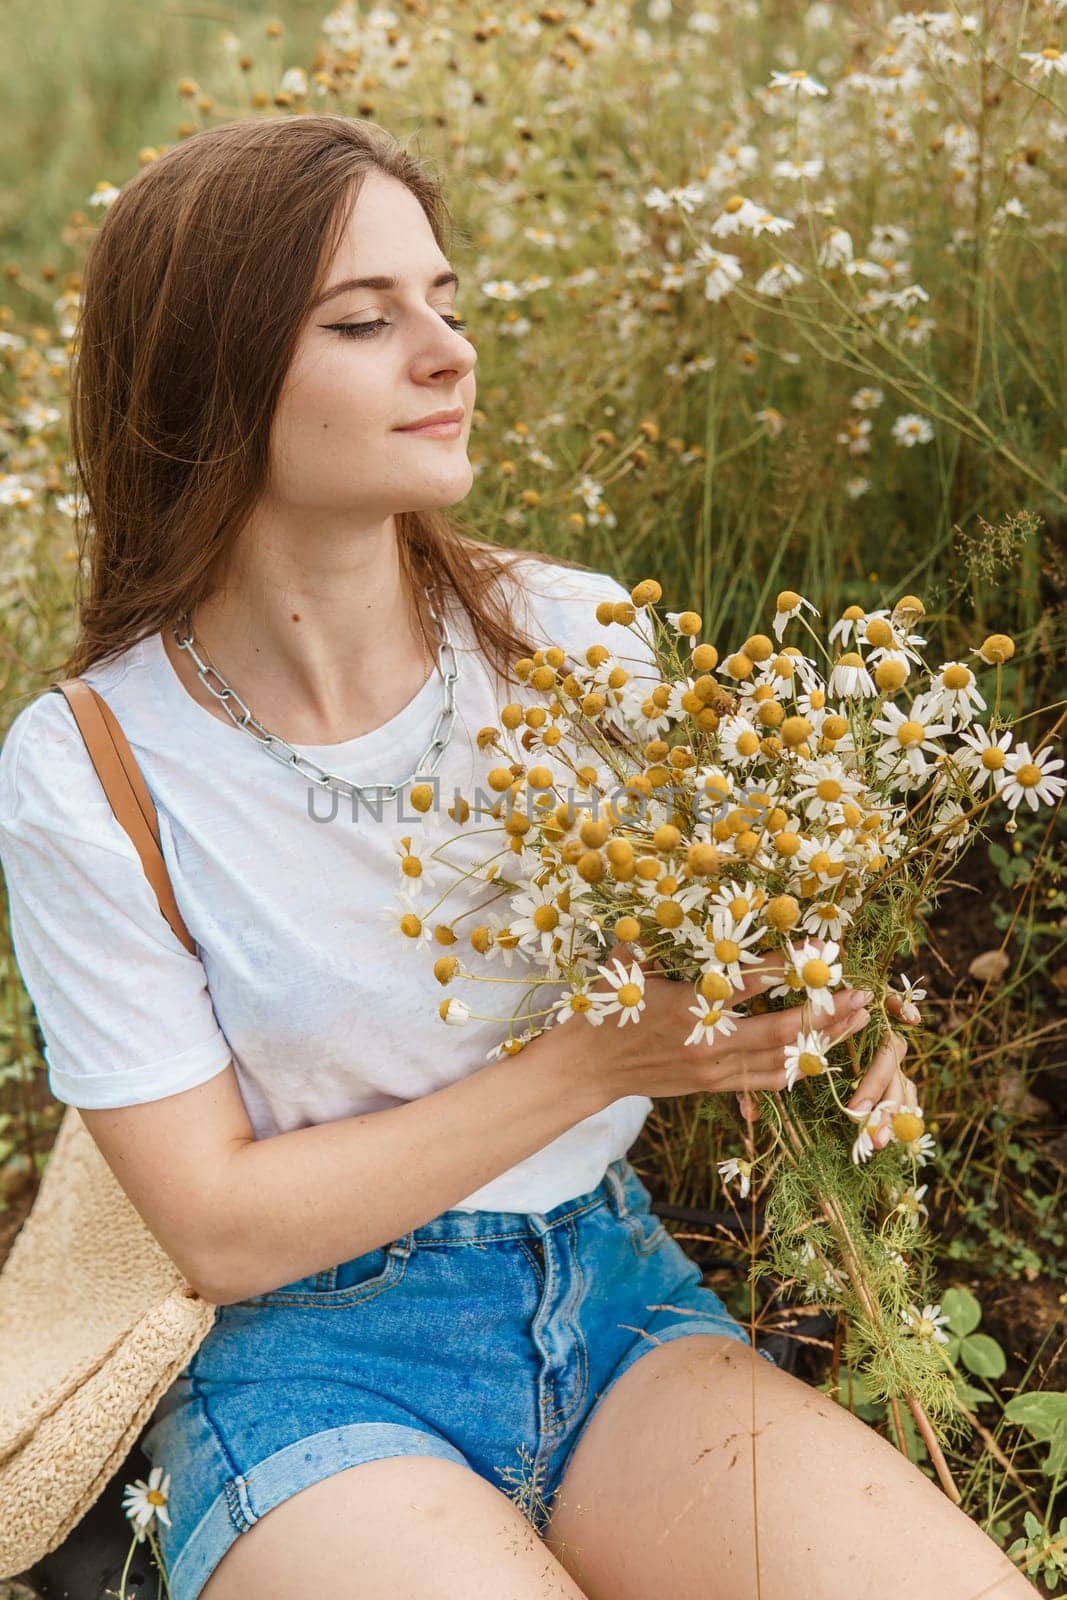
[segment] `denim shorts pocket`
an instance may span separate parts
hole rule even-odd
[[[308,1307],[324,1309],[346,1308],[374,1298],[399,1285],[405,1274],[411,1250],[410,1239],[404,1238],[365,1253],[358,1257],[291,1282],[275,1290],[238,1302],[243,1307]]]
[[[621,1218],[627,1230],[633,1250],[637,1256],[647,1256],[671,1238],[661,1220],[651,1209],[652,1199],[651,1194],[631,1167],[625,1175],[625,1211]]]

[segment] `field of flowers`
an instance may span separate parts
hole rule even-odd
[[[997,705],[1037,759],[1063,755],[1067,679],[1067,3],[1056,0],[926,12],[876,0],[676,3],[581,0],[530,7],[409,1],[262,16],[242,6],[196,34],[195,73],[145,30],[122,44],[121,135],[102,116],[87,122],[100,142],[63,166],[94,178],[76,190],[28,171],[10,208],[0,315],[0,642],[4,722],[51,681],[75,634],[77,487],[67,461],[66,398],[83,252],[107,206],[137,166],[197,130],[238,118],[330,112],[372,120],[407,142],[440,172],[456,226],[457,307],[478,350],[478,402],[470,444],[475,486],[454,517],[475,537],[550,550],[636,584],[654,574],[668,608],[697,610],[705,639],[725,644],[765,630],[781,591],[807,596],[828,628],[849,606],[887,616],[905,594],[920,597],[927,660],[972,662],[990,634],[1012,642],[997,668]],[[912,1329],[949,1355],[959,1428],[942,1444],[962,1505],[1052,1594],[1067,1591],[1067,953],[1067,842],[1062,790],[1033,787],[1023,803],[984,815],[959,871],[912,912],[897,961],[922,988],[922,1025],[908,1030],[910,1072],[935,1141],[905,1220],[938,1288]],[[847,1361],[848,1327],[808,1274],[752,1270],[770,1252],[762,1188],[723,1181],[718,1170],[757,1134],[741,1125],[731,1096],[659,1100],[631,1156],[710,1284],[761,1335],[794,1333],[794,1366],[935,1471],[922,1432],[871,1393]],[[26,1214],[62,1109],[50,1099],[32,1012],[6,945],[0,1048],[0,1258]],[[56,83],[16,97],[28,151],[40,147]],[[87,57],[101,73],[110,48],[105,12],[88,11]],[[977,718],[996,737],[992,700]]]

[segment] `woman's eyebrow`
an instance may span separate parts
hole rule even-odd
[[[313,303],[312,309],[315,309],[329,299],[343,292],[361,288],[367,288],[381,290],[393,290],[399,287],[399,280],[395,277],[378,275],[370,277],[344,280],[325,290]],[[450,284],[458,288],[459,278],[455,272],[449,271],[440,274],[432,280],[431,288],[441,287]]]

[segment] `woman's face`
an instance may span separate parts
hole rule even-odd
[[[320,531],[351,532],[353,520],[374,527],[400,511],[447,507],[468,495],[474,477],[466,448],[476,391],[474,346],[445,319],[462,315],[455,284],[433,282],[453,268],[440,249],[418,200],[404,185],[374,170],[367,176],[316,305],[307,317],[281,392],[272,427],[270,491],[278,514],[311,520]],[[397,431],[437,411],[463,409],[457,437]],[[395,277],[396,288],[349,287],[330,293],[348,279]],[[338,332],[338,325],[367,327],[363,334]]]

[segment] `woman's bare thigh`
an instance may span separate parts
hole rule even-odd
[[[300,1596],[329,1595],[332,1600],[531,1600],[586,1600],[584,1593],[547,1548],[514,1503],[484,1479],[459,1463],[432,1456],[401,1456],[375,1460],[340,1471],[294,1494],[262,1517],[231,1545],[201,1592],[200,1600],[293,1600]]]

